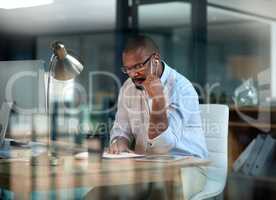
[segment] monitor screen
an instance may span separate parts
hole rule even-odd
[[[46,111],[46,104],[45,81],[45,62],[41,60],[26,60],[22,61],[0,61],[0,106],[2,107],[6,101],[13,104],[13,111],[11,114],[9,121],[9,130],[6,136],[12,138],[17,135],[21,137],[25,137],[32,132],[34,116],[45,113]],[[28,136],[28,141],[30,138]]]
[[[16,111],[22,114],[31,114],[45,111],[45,104],[46,100],[45,95],[45,83],[44,79],[45,65],[44,61],[40,60],[26,60],[22,61],[0,61],[0,104],[2,105],[4,101],[12,102]]]
[[[4,102],[6,103],[3,103],[0,111],[0,148],[4,145],[4,141],[6,132],[7,131],[8,123],[10,115],[10,112],[12,105],[11,103]]]

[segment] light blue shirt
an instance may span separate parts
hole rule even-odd
[[[118,107],[114,123],[111,132],[111,137],[110,141],[117,137],[124,137],[131,143],[135,140],[135,153],[163,154],[184,155],[190,155],[205,158],[207,157],[207,151],[204,134],[203,133],[199,108],[198,96],[190,81],[170,67],[163,61],[164,69],[161,80],[164,90],[169,127],[157,137],[151,140],[148,137],[149,115],[151,108],[151,100],[147,95],[144,90],[137,89],[131,79],[127,79],[120,90],[118,101]]]

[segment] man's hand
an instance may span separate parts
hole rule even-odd
[[[156,76],[152,74],[151,74],[149,75],[148,75],[146,79],[143,83],[143,86],[146,91],[151,98],[157,97],[155,98],[157,98],[161,96],[163,96],[163,88],[160,78],[159,78]]]
[[[133,152],[128,148],[129,144],[127,139],[122,137],[118,137],[120,138],[115,138],[112,142],[109,148],[108,149],[108,153],[114,154],[118,154],[124,151],[129,152]]]

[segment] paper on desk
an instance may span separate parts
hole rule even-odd
[[[112,154],[105,152],[104,152],[102,157],[104,158],[111,159],[116,159],[131,158],[135,158],[144,157],[144,155],[132,153],[126,152],[122,152],[119,154]]]
[[[138,161],[155,162],[169,162],[181,160],[194,158],[191,156],[185,156],[169,155],[148,155],[142,158],[138,158],[134,160]]]

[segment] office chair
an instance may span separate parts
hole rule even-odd
[[[207,173],[206,182],[205,186],[201,192],[193,196],[190,200],[198,200],[210,198],[214,198],[222,194],[226,183],[227,176],[228,156],[227,158],[228,148],[228,129],[229,113],[229,109],[226,105],[210,104],[201,104],[200,107],[202,122],[203,127],[205,135],[208,152],[208,156],[212,163],[207,167]]]

